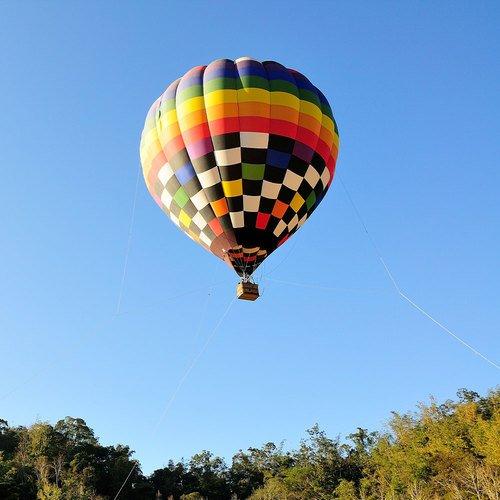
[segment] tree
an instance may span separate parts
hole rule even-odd
[[[233,456],[232,463],[229,473],[229,480],[231,487],[231,491],[236,494],[238,498],[247,498],[258,488],[264,484],[265,471],[257,462],[254,449],[246,453],[240,450],[238,453]]]
[[[343,442],[338,438],[330,438],[317,424],[311,428],[297,450],[287,451],[273,443],[235,453],[230,469],[222,459],[205,450],[196,454],[188,461],[172,462],[145,478],[130,448],[124,445],[102,446],[92,430],[82,419],[67,417],[53,426],[46,422],[38,422],[28,427],[10,427],[5,420],[0,420],[0,499],[5,500],[111,500],[130,473],[120,498],[124,500],[144,500],[158,498],[165,500],[225,500],[250,498],[254,500],[374,500],[378,499],[391,500],[464,499],[499,500],[500,484],[500,390],[494,390],[485,396],[463,389],[458,392],[456,401],[449,400],[439,404],[433,398],[428,404],[419,404],[415,412],[393,413],[385,432],[374,433],[360,427]]]
[[[230,488],[227,479],[227,468],[222,458],[212,456],[212,452],[206,451],[202,451],[192,457],[189,463],[189,472],[193,475],[197,482],[198,486],[197,491],[203,496],[211,498],[225,499],[229,499],[231,495]]]
[[[93,430],[89,428],[84,420],[80,418],[75,418],[68,416],[63,420],[59,420],[54,426],[54,430],[59,433],[71,444],[73,448],[83,448],[89,446],[98,446],[98,441],[95,436]]]
[[[150,477],[150,479],[155,489],[161,493],[165,499],[171,496],[176,500],[180,498],[183,493],[195,491],[198,485],[197,479],[193,475],[188,469],[184,462],[174,463],[171,459],[167,466],[161,469],[155,470]]]

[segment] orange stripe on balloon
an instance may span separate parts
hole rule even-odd
[[[270,116],[270,108],[269,104],[258,102],[243,102],[238,104],[239,112],[240,116],[257,116],[269,118]]]
[[[331,146],[333,143],[333,135],[331,130],[325,127],[322,127],[321,130],[320,134],[320,138],[327,144]]]
[[[197,110],[190,113],[186,115],[182,118],[182,126],[187,129],[198,125],[207,122],[207,117],[204,110],[202,108],[201,110]]]
[[[237,103],[223,103],[216,105],[210,106],[206,108],[206,113],[209,120],[213,120],[222,118],[235,117],[239,116],[239,109]]]
[[[299,112],[295,109],[287,106],[277,105],[271,105],[271,119],[274,119],[288,121],[292,123],[297,124],[299,117]]]
[[[147,185],[149,190],[152,194],[156,193],[155,188],[158,178],[158,173],[161,167],[164,163],[157,162],[153,165],[152,165],[147,175]]]
[[[169,159],[175,155],[175,154],[184,149],[185,149],[185,144],[182,136],[180,135],[179,135],[167,143],[163,146],[165,153]]]
[[[321,123],[313,117],[310,115],[304,113],[300,113],[299,118],[299,126],[300,126],[309,130],[313,132],[318,136],[321,129]]]
[[[151,163],[152,168],[151,169],[151,170],[156,169],[157,173],[161,167],[166,163],[167,163],[167,160],[163,151],[160,151],[153,159]]]
[[[182,129],[182,136],[186,145],[198,141],[202,139],[210,138],[211,136],[210,130],[207,123],[204,123],[197,126],[193,127],[189,129]]]

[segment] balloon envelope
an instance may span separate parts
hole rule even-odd
[[[142,134],[140,151],[144,177],[149,191],[157,203],[178,227],[196,242],[230,265],[241,276],[250,276],[268,255],[288,239],[307,219],[322,200],[333,179],[339,144],[338,130],[329,103],[322,93],[303,75],[272,61],[259,62],[250,58],[240,58],[235,61],[224,59],[193,68],[169,86],[150,108]]]

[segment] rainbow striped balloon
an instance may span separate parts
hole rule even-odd
[[[333,179],[339,144],[338,130],[329,103],[322,93],[303,75],[272,61],[261,62],[245,57],[235,61],[224,59],[191,69],[181,78],[172,83],[150,108],[142,135],[140,151],[144,177],[149,191],[157,203],[176,225],[195,241],[226,262],[241,276],[249,277],[266,257],[289,238],[307,219],[322,200]]]

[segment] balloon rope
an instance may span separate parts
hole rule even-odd
[[[142,313],[148,310],[153,310],[157,309],[162,306],[167,302],[173,299],[182,297],[183,296],[207,291],[209,292],[217,287],[222,284],[227,285],[233,281],[229,282],[226,278],[226,280],[219,281],[214,283],[210,283],[200,287],[182,292],[178,294],[165,298],[151,305],[146,306],[142,306],[136,309],[131,309],[121,310],[118,316],[133,314],[137,314]]]
[[[166,404],[158,420],[151,430],[151,438],[153,438],[158,431],[159,427],[166,417],[172,405],[187,379],[201,357],[205,352],[221,325],[223,321],[229,312],[237,297],[233,297],[229,303],[213,329],[201,348],[194,357],[180,379],[174,391],[171,395]],[[139,462],[135,461],[127,476],[120,487],[113,500],[117,500],[120,494],[130,478],[135,469],[136,469]]]
[[[0,395],[0,401],[6,399],[23,387],[34,380],[38,380],[41,375],[49,370],[66,356],[69,350],[67,348],[63,357],[63,353],[56,356],[51,360],[46,362],[39,368],[33,371],[30,375],[6,392]],[[106,327],[110,326],[117,316],[113,315],[110,319],[108,319],[94,329],[92,334],[88,337],[84,335],[78,344],[72,346],[75,351],[80,348],[99,333]]]
[[[39,378],[40,375],[46,372],[64,358],[71,352],[75,355],[84,345],[88,345],[90,341],[97,337],[98,334],[102,333],[104,329],[109,327],[118,317],[142,311],[142,310],[122,311],[117,314],[115,313],[108,319],[104,321],[97,327],[93,329],[90,333],[84,334],[71,346],[62,353],[56,356],[51,360],[47,362],[21,382],[15,386],[9,391],[0,395],[0,401],[4,400],[32,381]],[[163,306],[165,302],[189,295],[213,289],[218,284],[214,284],[173,295],[164,299],[161,305]]]
[[[115,315],[118,315],[120,312],[122,301],[127,271],[132,239],[133,232],[135,220],[135,216],[137,201],[139,184],[141,172],[141,168],[139,165],[137,172],[133,201],[128,234],[126,246],[124,263],[122,275],[118,297]]]
[[[487,362],[499,370],[500,366],[483,354],[445,326],[432,316],[403,292],[391,271],[385,261],[374,239],[371,235],[356,205],[340,175],[336,174],[358,219],[362,226],[384,269],[394,288],[400,297],[425,316],[460,343]]]
[[[335,287],[331,287],[320,285],[305,283],[286,281],[278,279],[273,278],[269,278],[268,275],[263,277],[263,279],[269,281],[281,284],[301,287],[308,288],[320,289],[330,291],[355,292],[359,292],[378,293],[382,290],[372,289],[350,288]]]
[[[273,273],[288,259],[294,250],[297,244],[297,240],[293,240],[289,249],[287,253],[271,270],[265,273],[264,272],[263,278],[266,279],[269,275]]]
[[[211,283],[206,291],[206,297],[204,305],[198,323],[195,333],[194,337],[196,342],[200,338],[203,326],[208,310],[208,306],[213,294],[214,294],[217,283],[215,280],[217,276],[218,266],[220,263],[220,261],[216,261],[215,265],[213,267],[212,272],[209,279],[209,283]]]
[[[102,325],[96,328],[91,338],[95,336],[103,327],[108,326],[112,323],[120,313],[121,305],[125,282],[131,245],[135,216],[141,167],[138,166],[133,201],[126,248],[124,264],[117,302],[117,306],[115,311],[108,320],[104,321]],[[1,395],[0,400],[3,400],[34,379],[54,365],[62,358],[62,355],[56,357],[35,371],[21,383],[14,387],[8,392]],[[81,343],[76,346],[78,349],[80,346],[90,339],[86,337],[81,339]]]
[[[207,338],[201,348],[195,356],[179,381],[174,391],[168,401],[161,415],[153,429],[153,434],[155,434],[163,421],[183,385],[201,357],[205,352],[210,343],[219,329],[234,303],[237,297],[233,296],[223,313]]]
[[[122,299],[127,272],[128,264],[133,232],[140,174],[140,169],[139,167],[137,176],[131,214],[124,264],[116,309],[109,319],[107,319],[89,333],[81,336],[79,340],[63,353],[54,357],[53,359],[45,363],[26,378],[7,392],[0,395],[0,401],[4,400],[26,385],[34,380],[54,366],[70,352],[76,353],[83,346],[87,344],[106,328],[108,328],[119,316],[136,312],[142,312],[143,309],[136,311],[123,311],[121,308]],[[210,284],[210,285],[179,293],[166,298],[161,302],[163,303],[183,296],[205,291],[214,287],[222,282]]]

